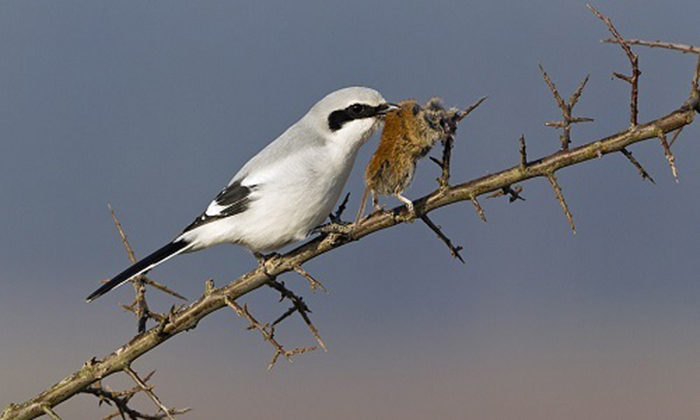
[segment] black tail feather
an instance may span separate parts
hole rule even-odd
[[[91,294],[85,299],[88,303],[96,299],[104,294],[126,282],[133,277],[146,271],[154,266],[183,251],[190,243],[181,240],[179,241],[171,242],[142,259],[114,277]]]

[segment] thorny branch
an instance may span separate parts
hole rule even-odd
[[[265,341],[269,342],[275,350],[274,354],[268,365],[268,370],[271,370],[274,366],[280,355],[284,356],[291,364],[292,361],[291,357],[297,354],[301,354],[306,352],[315,350],[315,347],[310,347],[298,348],[291,350],[285,350],[281,344],[274,338],[274,325],[265,324],[265,325],[258,322],[250,313],[246,304],[242,307],[228,297],[225,297],[226,304],[233,309],[238,315],[247,319],[250,324],[248,329],[255,329],[261,334]]]
[[[605,23],[609,31],[614,37],[616,41],[621,47],[628,58],[632,69],[632,76],[627,76],[613,71],[614,76],[630,84],[631,88],[630,109],[630,125],[633,129],[638,123],[638,84],[640,74],[638,56],[633,53],[628,43],[622,37],[609,18],[603,15],[588,3],[586,7],[598,18]],[[639,172],[643,179],[648,179],[650,182],[655,183],[652,178],[637,159],[633,157],[632,153],[626,149],[622,149],[621,152],[628,160]]]
[[[153,387],[146,384],[131,367],[128,366],[124,368],[124,372],[139,386],[154,403],[166,416],[170,420],[175,420],[171,414],[171,410],[164,406],[163,404],[157,396],[153,391]]]
[[[567,150],[571,141],[571,130],[572,124],[584,122],[590,122],[595,121],[591,118],[585,117],[572,117],[572,111],[579,99],[589,79],[589,74],[584,78],[575,92],[570,97],[566,103],[559,93],[555,85],[541,64],[540,63],[539,68],[544,79],[551,91],[558,105],[562,112],[563,117],[563,121],[545,122],[546,126],[563,129],[560,137],[562,150]]]
[[[147,385],[147,383],[155,372],[154,370],[141,380],[142,385],[138,384],[134,387],[130,389],[122,391],[113,391],[99,381],[92,385],[81,391],[81,393],[89,394],[98,398],[100,405],[104,404],[115,407],[117,411],[105,417],[103,420],[110,420],[117,417],[124,419],[127,417],[132,420],[159,420],[167,418],[171,420],[173,416],[184,414],[190,411],[190,408],[180,409],[170,409],[166,411],[162,410],[154,415],[145,414],[129,407],[130,400],[137,394],[141,392],[152,391],[152,386]]]
[[[294,271],[308,280],[310,285],[310,288],[312,292],[320,288],[323,292],[328,293],[327,289],[323,285],[323,284],[311,275],[300,266],[293,267]]]
[[[137,318],[138,332],[143,333],[146,328],[147,319],[153,319],[159,322],[164,315],[151,312],[145,297],[146,289],[144,284],[148,284],[170,295],[183,300],[187,298],[148,278],[144,274],[136,277],[132,281],[134,284],[134,288],[136,296],[134,300],[131,304],[121,306],[126,310],[133,312]],[[137,260],[134,252],[128,241],[127,237],[119,220],[113,208],[109,204],[110,213],[123,245],[132,264],[136,263]]]
[[[523,189],[522,186],[514,186],[509,185],[502,187],[497,191],[487,196],[487,198],[495,198],[504,196],[509,195],[509,202],[512,203],[518,200],[526,201],[525,198],[520,195]]]
[[[466,263],[462,257],[459,252],[464,248],[460,246],[454,246],[451,241],[442,231],[440,227],[433,222],[425,213],[419,216],[429,228],[434,231],[437,235],[446,245],[449,249],[451,253],[452,257],[456,258],[464,264]],[[480,214],[483,214],[483,208],[482,211]]]
[[[561,206],[566,216],[571,228],[572,232],[576,235],[576,231],[572,215],[567,205],[562,191],[558,183],[555,175],[552,173],[547,175],[547,178],[550,183]]]
[[[311,321],[309,317],[311,311],[301,297],[295,294],[285,286],[283,282],[280,282],[272,277],[267,285],[281,293],[281,299],[287,299],[291,301],[293,305],[289,310],[272,323],[274,327],[296,311],[302,318],[321,348],[327,352],[327,348],[324,342],[321,338],[318,330]]]
[[[441,161],[431,157],[431,160],[439,165],[442,169],[441,177],[438,179],[439,187],[442,190],[449,188],[450,168],[451,154],[454,142],[454,137],[458,124],[487,99],[487,97],[481,97],[481,98],[461,112],[459,112],[453,120],[448,122],[447,132],[445,137],[443,140],[443,155]]]
[[[79,370],[27,402],[8,405],[0,415],[1,420],[14,420],[34,418],[51,413],[55,406],[79,393],[101,394],[104,400],[117,401],[96,390],[101,380],[115,373],[125,371],[133,361],[176,335],[196,327],[199,321],[209,314],[226,306],[237,298],[270,283],[270,278],[294,270],[305,262],[371,234],[396,225],[412,221],[416,214],[408,212],[404,205],[395,210],[402,217],[396,218],[392,213],[373,213],[351,236],[335,233],[323,234],[276,258],[265,261],[263,265],[241,276],[227,285],[219,288],[210,285],[201,297],[180,311],[173,310],[160,324],[137,336],[101,360],[91,360]],[[555,171],[613,153],[617,153],[636,143],[666,135],[692,123],[696,112],[700,112],[700,94],[698,88],[700,77],[700,57],[695,68],[690,99],[678,109],[644,124],[634,124],[622,131],[568,150],[561,150],[548,156],[523,164],[522,160],[513,167],[454,186],[449,186],[446,175],[436,191],[414,201],[417,214],[424,214],[457,202],[469,200],[474,204],[477,197],[537,177],[547,178],[551,184]],[[637,118],[634,109],[631,118]]]
[[[700,47],[688,45],[673,43],[657,41],[646,41],[638,39],[622,39],[622,43],[629,45],[637,45],[644,46],[652,48],[660,48],[674,50],[686,53],[700,54]],[[616,39],[609,38],[601,41],[607,43],[615,43],[620,44],[620,39],[614,38]]]

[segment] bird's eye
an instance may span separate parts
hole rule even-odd
[[[361,104],[353,104],[348,109],[350,113],[354,116],[360,116],[365,111],[366,107],[365,105]]]

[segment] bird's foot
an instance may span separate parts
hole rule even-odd
[[[253,252],[258,264],[258,269],[260,269],[264,272],[266,276],[272,280],[274,280],[276,276],[272,276],[267,270],[266,263],[271,259],[279,257],[281,254],[274,252],[268,254],[264,254],[259,252]]]

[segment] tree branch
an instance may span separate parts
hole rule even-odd
[[[269,283],[268,275],[275,276],[292,271],[307,261],[369,235],[402,223],[413,220],[414,216],[408,212],[404,205],[395,209],[401,217],[394,217],[393,212],[374,213],[358,227],[352,236],[332,233],[320,236],[279,257],[268,260],[263,266],[247,273],[222,288],[213,288],[187,307],[176,313],[164,325],[156,326],[137,336],[101,360],[90,361],[81,369],[25,403],[8,405],[0,416],[1,420],[31,419],[46,414],[45,407],[53,407],[82,391],[92,384],[117,372],[124,371],[138,358],[174,336],[196,327],[199,321],[211,313],[227,306],[227,302],[238,298]],[[520,163],[508,169],[451,187],[439,188],[432,193],[414,201],[418,214],[425,214],[451,204],[472,199],[519,182],[538,177],[548,177],[560,169],[598,158],[607,154],[619,152],[626,147],[642,141],[658,138],[660,132],[666,133],[674,131],[693,122],[695,109],[700,107],[700,99],[696,97],[677,110],[650,122],[632,127],[612,135],[569,150],[560,151],[535,161],[530,161],[524,169]]]

